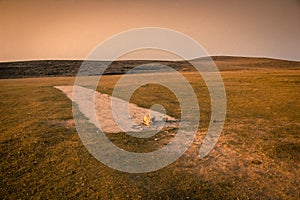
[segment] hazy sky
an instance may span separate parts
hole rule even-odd
[[[210,55],[235,55],[269,57],[296,60],[300,60],[300,0],[204,0],[146,0],[64,0],[0,0],[0,61],[47,59],[84,59],[91,50],[102,41],[115,34],[132,28],[149,27],[162,27],[177,30],[192,37],[206,49]]]

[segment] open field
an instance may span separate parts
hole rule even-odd
[[[202,79],[193,72],[184,72],[197,94],[201,109],[201,124],[196,138],[188,151],[174,163],[158,171],[142,174],[131,174],[117,171],[106,166],[91,156],[81,142],[74,126],[71,101],[60,91],[52,86],[73,85],[74,77],[29,78],[23,79],[0,79],[0,142],[1,148],[0,185],[0,199],[22,199],[32,197],[39,199],[55,198],[60,199],[70,198],[133,199],[297,199],[300,195],[300,132],[300,70],[257,69],[253,70],[245,70],[225,71],[221,73],[223,78],[227,95],[227,116],[222,134],[214,149],[206,158],[199,160],[197,153],[210,120],[210,107],[209,94]],[[137,89],[130,101],[148,109],[153,103],[159,103],[165,106],[168,114],[180,119],[180,109],[174,95],[165,88],[157,85],[147,85]],[[139,152],[148,152],[163,147],[174,135],[177,129],[172,129],[159,133],[155,138],[143,139],[132,138],[123,133],[107,135],[117,146],[127,150]],[[121,75],[106,75],[97,90],[110,94],[114,85]]]

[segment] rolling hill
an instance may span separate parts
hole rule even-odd
[[[13,78],[38,77],[74,76],[76,75],[84,60],[36,60],[34,61],[2,62],[0,64],[0,79]],[[268,58],[239,57],[227,56],[213,56],[212,58],[218,67],[220,71],[248,70],[259,69],[287,69],[300,70],[300,62],[274,59]],[[146,69],[152,70],[155,69],[156,64],[161,64],[169,66],[179,71],[190,71],[195,70],[188,61],[165,61],[143,60],[119,60],[111,63],[104,73],[105,74],[122,74],[137,66],[150,63],[155,63]],[[85,61],[85,64],[90,68],[96,69],[96,67],[104,67],[111,62],[107,61]],[[206,58],[193,59],[192,62],[199,64],[204,64],[210,59]],[[89,75],[98,75],[99,73],[97,70]]]

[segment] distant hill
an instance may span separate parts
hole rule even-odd
[[[0,63],[0,79],[9,78],[39,77],[62,76],[76,76],[77,73],[83,61],[81,60],[39,60],[37,61],[4,62]],[[265,58],[240,57],[224,56],[213,56],[212,58],[218,67],[220,71],[244,70],[263,69],[289,69],[300,70],[300,62]],[[105,74],[122,74],[135,67],[143,64],[154,63],[145,70],[154,70],[158,63],[159,64],[166,65],[171,67],[178,71],[193,71],[194,69],[188,61],[164,61],[142,60],[124,60],[122,61],[115,61],[111,63],[104,73]],[[98,69],[105,66],[110,62],[107,61],[86,61],[85,64],[91,69],[96,69],[90,75],[95,75],[99,74]],[[191,61],[195,63],[205,65],[210,58],[199,58]]]
[[[242,70],[261,69],[290,69],[299,70],[300,68],[300,62],[294,61],[284,60],[269,58],[246,57],[245,57],[223,56],[213,56],[212,58],[218,67],[220,71]]]

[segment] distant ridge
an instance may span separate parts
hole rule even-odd
[[[62,76],[75,76],[84,60],[36,60],[34,61],[0,62],[0,79],[9,78],[41,77]],[[212,56],[212,58],[218,67],[220,71],[245,70],[262,69],[287,69],[300,70],[300,62],[267,58],[246,57],[226,56]],[[109,67],[105,70],[104,74],[122,74],[137,66],[150,63],[167,65],[178,71],[193,71],[194,69],[188,61],[168,61],[146,60],[121,60],[112,62]],[[106,66],[110,61],[85,61],[85,64],[92,69],[101,66]],[[211,57],[204,57],[191,60],[193,62],[204,64]],[[95,75],[100,74],[96,71],[89,75]],[[153,67],[148,69],[156,69],[154,64]]]

